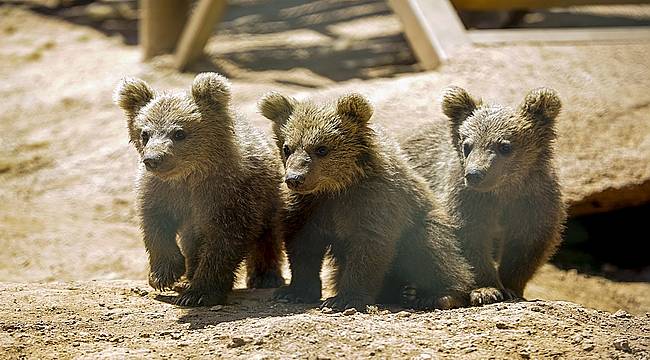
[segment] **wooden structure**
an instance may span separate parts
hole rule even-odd
[[[466,30],[455,9],[466,10],[505,10],[593,5],[649,4],[650,0],[386,0],[403,23],[406,36],[417,58],[425,69],[433,69],[452,58],[455,52],[464,47],[476,44],[486,44],[516,42],[561,42],[602,41],[629,41],[650,40],[650,27],[600,28],[544,29]],[[200,56],[214,27],[226,11],[227,0],[199,0],[195,10],[190,12],[191,0],[142,0],[141,42],[145,59],[167,52],[174,52],[176,69],[182,70],[190,63]]]

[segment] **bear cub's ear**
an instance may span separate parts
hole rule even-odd
[[[224,108],[228,106],[231,96],[231,85],[227,78],[219,74],[212,72],[205,72],[197,75],[194,80],[191,89],[192,97],[197,104],[206,106],[209,108]]]
[[[271,92],[264,95],[258,102],[258,109],[263,116],[281,126],[286,122],[293,112],[296,101],[292,98],[288,97],[276,92]]]
[[[336,111],[338,115],[351,118],[364,124],[368,122],[373,113],[373,108],[368,99],[362,95],[357,93],[350,93],[352,94],[345,95],[338,99],[336,106]]]
[[[141,108],[150,102],[154,97],[154,92],[144,80],[133,78],[123,78],[116,88],[113,95],[113,100],[127,115],[131,119],[135,117]]]
[[[530,119],[536,121],[540,121],[544,124],[552,124],[561,109],[561,102],[555,90],[548,88],[537,88],[532,90],[528,93],[520,107],[521,114]]]
[[[466,90],[457,86],[450,86],[444,90],[442,97],[442,108],[444,113],[452,122],[457,128],[466,118],[470,116],[475,109],[480,105],[480,101],[475,100]]]

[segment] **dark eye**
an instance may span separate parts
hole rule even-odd
[[[512,152],[512,148],[511,144],[507,143],[500,143],[498,146],[498,151],[503,155],[508,155]]]
[[[150,137],[148,133],[145,131],[144,130],[141,134],[141,138],[143,145],[146,145]]]
[[[291,154],[292,153],[291,150],[288,145],[285,144],[283,147],[283,152],[285,157],[288,158]]]
[[[467,158],[472,150],[472,145],[469,143],[467,142],[463,144],[463,153],[465,158]]]
[[[329,153],[329,149],[328,148],[324,146],[321,146],[317,148],[315,152],[316,154],[317,155],[321,157],[325,156]]]
[[[186,138],[186,133],[182,130],[176,130],[173,135],[173,139],[178,141],[182,140]]]

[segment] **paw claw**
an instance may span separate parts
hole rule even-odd
[[[470,303],[474,306],[478,306],[490,304],[504,301],[506,298],[503,291],[493,287],[483,287],[471,291],[470,296]]]

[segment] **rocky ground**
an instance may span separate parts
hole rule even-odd
[[[237,291],[229,305],[210,308],[180,309],[167,303],[169,296],[151,293],[143,281],[84,281],[43,285],[25,284],[0,284],[2,294],[0,320],[0,345],[6,357],[53,358],[169,358],[212,357],[258,359],[286,358],[315,359],[354,358],[412,358],[417,359],[450,358],[483,359],[487,358],[646,359],[650,356],[650,315],[635,316],[623,311],[612,313],[590,309],[568,302],[537,301],[497,304],[476,308],[420,313],[395,309],[376,308],[369,313],[324,314],[312,307],[269,302],[270,291]]]
[[[123,75],[140,76],[160,88],[187,88],[196,73],[174,73],[167,56],[142,64],[137,47],[126,45],[122,37],[84,25],[6,5],[0,7],[0,249],[0,286],[3,296],[0,300],[0,357],[135,357],[221,354],[225,356],[316,357],[397,357],[594,357],[647,358],[650,303],[650,284],[643,282],[624,283],[545,266],[530,284],[525,295],[530,299],[565,300],[496,305],[482,308],[417,314],[393,312],[344,316],[317,313],[312,307],[297,307],[267,302],[268,292],[238,291],[231,304],[218,311],[180,309],[166,303],[169,297],[151,292],[142,282],[116,279],[145,279],[146,259],[134,216],[132,186],[137,157],[128,144],[123,116],[111,102],[112,89]],[[489,101],[516,105],[529,88],[543,85],[557,88],[566,106],[559,120],[558,159],[563,184],[573,215],[595,212],[648,201],[650,177],[650,43],[534,44],[465,49],[455,61],[433,72],[421,73],[400,32],[402,27],[382,1],[353,1],[355,12],[326,7],[337,2],[319,1],[321,8],[306,8],[288,1],[275,12],[261,17],[246,13],[246,4],[233,7],[234,13],[207,45],[208,56],[192,70],[219,70],[234,80],[234,103],[258,126],[268,129],[269,124],[255,111],[255,101],[271,89],[302,97],[329,98],[354,89],[368,95],[376,105],[375,119],[402,138],[426,122],[440,121],[437,97],[444,86],[458,84]]]

